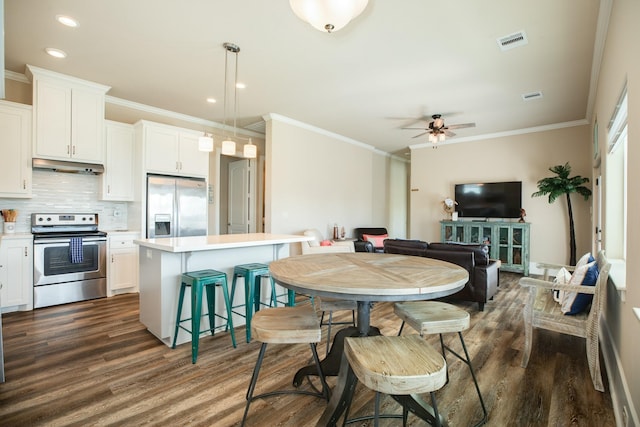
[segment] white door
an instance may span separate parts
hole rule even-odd
[[[253,191],[251,187],[251,169],[249,160],[240,160],[229,163],[228,178],[228,234],[248,233],[255,231],[255,226],[252,227],[253,222],[254,209],[252,209]]]

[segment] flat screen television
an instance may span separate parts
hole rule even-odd
[[[460,217],[479,218],[519,218],[522,205],[522,182],[517,181],[513,182],[455,184],[455,200],[458,204],[455,209]]]

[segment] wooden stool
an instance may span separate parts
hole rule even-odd
[[[180,291],[177,310],[176,323],[172,348],[175,348],[179,329],[183,329],[191,334],[192,352],[192,363],[195,364],[197,359],[200,334],[210,332],[213,336],[216,329],[224,326],[225,330],[229,329],[231,335],[233,347],[236,347],[235,333],[233,327],[231,305],[227,285],[227,277],[225,273],[214,270],[201,270],[199,271],[189,272],[182,274]],[[216,286],[221,286],[224,297],[227,315],[226,317],[219,315],[215,313],[215,298]],[[191,318],[181,319],[182,310],[185,291],[187,287],[191,287]],[[203,288],[206,289],[208,310],[208,313],[202,315],[202,298]],[[201,316],[208,316],[209,322],[209,328],[203,331],[200,331]],[[216,316],[226,321],[225,324],[216,327],[215,322]],[[191,321],[191,329],[182,326],[182,322]]]
[[[247,344],[251,339],[251,325],[253,313],[259,311],[261,304],[269,307],[276,306],[278,302],[276,292],[275,282],[270,274],[268,265],[259,263],[235,265],[234,269],[231,292],[231,300],[233,304],[235,295],[237,278],[240,277],[244,279],[245,298],[245,303],[236,305],[232,305],[232,312],[246,318],[246,338]],[[262,303],[260,298],[261,280],[268,277],[270,279],[271,287],[271,294],[269,304]],[[293,291],[288,291],[289,298],[288,305],[293,305],[295,296]],[[244,306],[244,313],[233,310]]]
[[[445,349],[454,355],[468,366],[477,392],[484,416],[475,426],[485,425],[487,418],[487,411],[481,393],[462,334],[464,330],[468,329],[470,324],[470,316],[467,311],[450,304],[434,301],[413,301],[409,302],[395,303],[394,312],[403,322],[397,335],[401,335],[405,322],[420,333],[422,337],[433,334],[439,334],[443,358],[446,357]],[[465,355],[464,357],[445,345],[442,334],[457,332]]]
[[[331,333],[332,325],[349,325],[354,326],[356,325],[355,318],[355,310],[357,310],[357,302],[353,300],[344,300],[322,297],[316,297],[314,303],[317,303],[319,311],[323,312],[321,313],[320,327],[327,325],[328,327],[326,350],[325,356],[328,355],[331,341]],[[352,315],[352,320],[350,321],[333,322],[333,311],[344,311],[346,310],[350,310]],[[326,312],[328,312],[329,316],[328,323],[324,321]]]
[[[262,343],[246,396],[247,401],[241,426],[245,423],[251,402],[256,399],[281,394],[305,394],[329,399],[329,390],[322,371],[316,348],[317,344],[321,339],[321,330],[316,313],[310,305],[300,305],[302,306],[270,308],[256,313],[251,326],[254,338]],[[288,344],[309,343],[322,385],[322,392],[314,392],[302,390],[277,390],[253,396],[266,348],[269,343],[278,344]]]
[[[379,393],[394,395],[413,395],[430,392],[435,426],[440,426],[441,422],[434,393],[446,383],[446,363],[443,357],[424,340],[420,337],[414,336],[393,336],[345,337],[344,348],[345,354],[351,368],[359,381],[369,388],[377,392],[375,404],[374,425],[378,426],[380,416]],[[363,417],[356,419],[348,420],[348,406],[345,415],[345,423],[357,422],[372,417]],[[408,410],[403,404],[403,425],[407,424]],[[384,415],[385,418],[400,417],[391,415]]]

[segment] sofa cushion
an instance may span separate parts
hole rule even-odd
[[[428,247],[428,243],[423,241],[418,240],[396,239],[386,239],[384,242],[384,253],[399,254],[417,256],[425,256],[425,252]]]
[[[429,249],[451,251],[459,251],[472,252],[474,255],[474,261],[476,265],[483,266],[489,265],[488,246],[479,244],[456,243],[452,242],[444,243],[435,242],[433,243],[429,243]]]

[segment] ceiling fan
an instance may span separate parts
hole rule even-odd
[[[455,133],[451,132],[451,129],[457,129],[475,127],[475,123],[467,123],[461,124],[445,125],[444,120],[441,114],[433,114],[427,127],[404,127],[401,129],[419,129],[425,131],[413,137],[413,138],[417,138],[427,134],[429,135],[429,141],[435,143],[444,141],[446,137],[451,137],[455,136]],[[428,116],[421,119],[422,120],[429,120]]]

